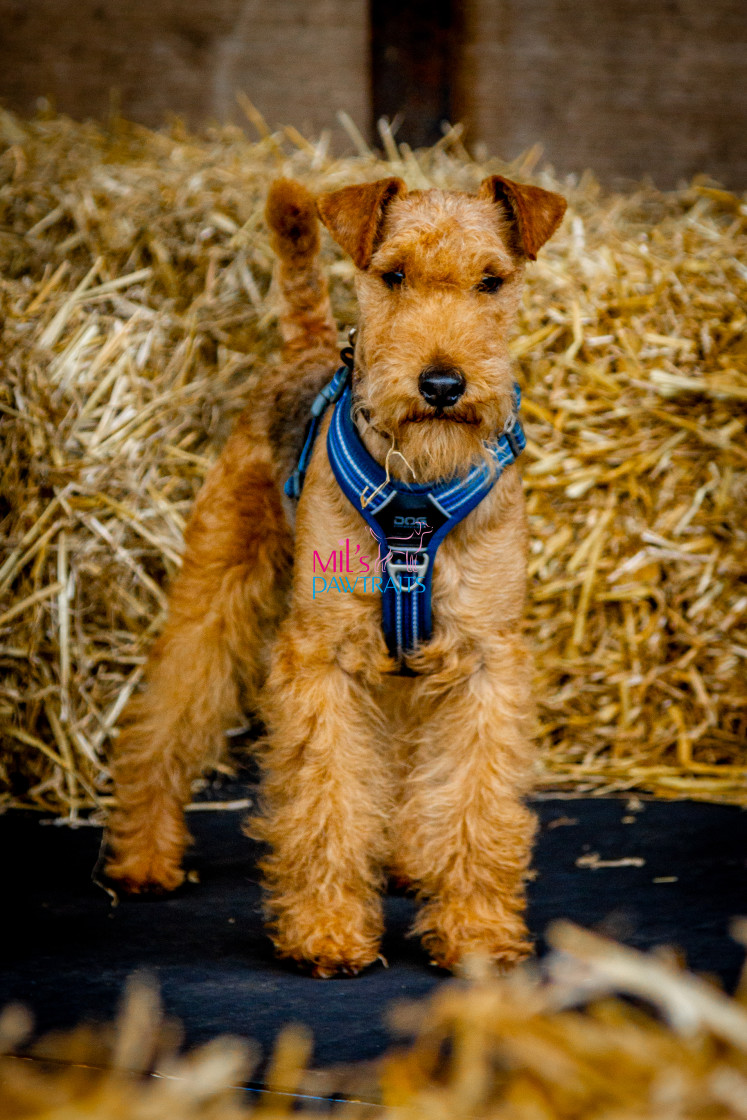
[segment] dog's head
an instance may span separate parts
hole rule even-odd
[[[355,404],[382,454],[393,444],[424,482],[460,471],[483,453],[484,442],[501,431],[512,405],[512,375],[508,344],[511,325],[517,311],[525,266],[557,228],[565,212],[565,199],[551,192],[493,175],[482,182],[478,194],[437,190],[409,192],[397,177],[349,187],[319,196],[317,207],[322,222],[357,266],[356,285],[360,311],[356,358]],[[394,475],[412,479],[396,456],[391,463]]]

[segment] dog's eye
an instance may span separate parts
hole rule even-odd
[[[399,287],[403,284],[405,277],[404,272],[396,270],[382,274],[382,280],[390,290]]]
[[[476,290],[481,292],[492,293],[497,292],[504,283],[504,279],[500,276],[488,274],[484,276],[476,286]]]

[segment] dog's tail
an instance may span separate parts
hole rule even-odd
[[[327,282],[319,263],[319,225],[313,196],[301,183],[290,179],[278,179],[271,184],[265,214],[271,233],[271,242],[277,258],[273,280],[280,301],[279,326],[286,350],[297,352],[321,345],[337,348],[337,333],[332,315]]]

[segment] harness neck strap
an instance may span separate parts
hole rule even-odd
[[[504,470],[516,460],[527,442],[518,419],[520,388],[514,384],[514,409],[499,439],[486,445],[490,460],[478,463],[464,476],[429,484],[410,484],[391,479],[366,449],[352,419],[352,392],[347,383],[335,406],[327,438],[328,458],[335,476],[346,497],[367,522],[380,547],[377,569],[381,571],[382,622],[387,648],[402,672],[408,673],[403,660],[421,643],[430,639],[432,632],[431,603],[432,574],[436,552],[446,535],[488,494]]]

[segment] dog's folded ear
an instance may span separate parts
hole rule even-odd
[[[558,194],[532,185],[518,183],[495,174],[483,180],[479,189],[479,197],[507,205],[514,220],[520,249],[530,260],[535,260],[539,250],[557,229],[564,215],[567,205],[566,200]]]
[[[351,257],[359,269],[367,269],[380,236],[386,208],[392,200],[407,193],[406,184],[400,178],[389,178],[347,187],[317,197],[317,211],[321,220],[336,241]]]

